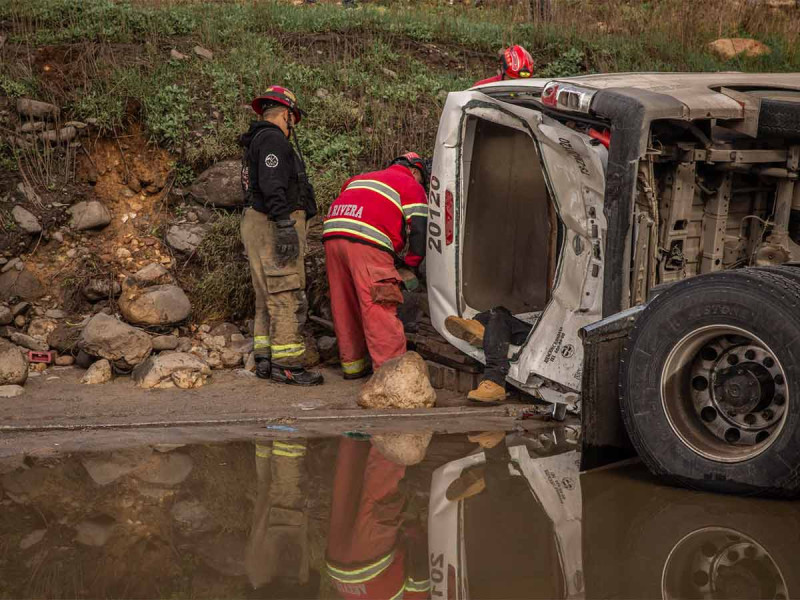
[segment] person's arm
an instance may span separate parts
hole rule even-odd
[[[290,179],[294,168],[294,162],[293,151],[288,141],[280,131],[276,130],[263,134],[259,141],[258,154],[259,173],[258,175],[260,191],[264,199],[267,212],[271,220],[278,221],[284,221],[290,219],[291,212],[297,208],[290,204],[287,193]]]
[[[419,266],[425,256],[426,250],[426,239],[428,212],[427,200],[424,188],[419,184],[410,187],[409,200],[402,205],[406,224],[409,231],[409,249],[403,261],[410,267],[415,268]]]

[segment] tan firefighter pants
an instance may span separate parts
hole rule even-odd
[[[255,297],[254,351],[256,357],[271,357],[275,364],[286,367],[303,366],[305,350],[302,329],[306,319],[307,305],[305,290],[305,271],[304,258],[306,247],[306,221],[304,211],[299,210],[292,213],[300,243],[298,259],[286,265],[279,267],[276,258],[275,238],[276,224],[265,215],[251,208],[246,208],[241,223],[241,235],[249,261]]]

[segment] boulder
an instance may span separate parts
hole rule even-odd
[[[205,237],[207,231],[205,226],[198,224],[180,224],[178,225],[172,225],[168,230],[166,236],[166,242],[170,247],[179,252],[190,254],[195,251]]]
[[[55,105],[48,103],[25,98],[18,98],[16,106],[17,111],[21,116],[36,119],[57,119],[60,114],[60,109]]]
[[[418,353],[411,351],[388,361],[382,365],[362,388],[358,398],[358,404],[365,408],[400,408],[404,409],[415,408],[433,407],[436,399],[436,394],[430,383],[428,369],[424,360]]]
[[[58,324],[48,336],[47,341],[49,347],[57,351],[61,354],[72,354],[74,348],[80,337],[81,333],[80,327],[74,326],[70,326],[66,324]]]
[[[741,55],[748,57],[755,57],[770,54],[772,50],[765,44],[756,40],[744,38],[720,38],[708,44],[709,51],[725,61]]]
[[[152,339],[153,350],[156,351],[175,350],[178,345],[178,338],[173,335],[164,335],[162,336],[157,336]]]
[[[27,233],[32,234],[37,234],[42,231],[42,227],[37,217],[32,213],[20,205],[17,205],[12,209],[11,214],[18,226]]]
[[[14,344],[0,338],[0,385],[23,385],[27,379],[28,373],[28,363],[25,354]]]
[[[112,377],[111,363],[105,359],[101,359],[92,364],[83,376],[81,380],[81,384],[87,384],[91,385],[96,384],[102,384],[111,381]]]
[[[241,175],[241,160],[230,160],[216,163],[201,174],[188,189],[189,192],[198,203],[215,207],[232,208],[242,206],[244,202],[240,181]]]
[[[428,446],[432,437],[432,432],[425,432],[421,433],[379,434],[371,437],[370,441],[386,459],[396,464],[408,466],[420,463],[425,457]]]
[[[231,341],[234,335],[241,335],[239,328],[235,324],[224,322],[213,327],[209,333],[212,336],[221,336],[225,338],[226,343]]]
[[[230,349],[226,349],[220,352],[220,359],[224,367],[229,368],[236,367],[242,363],[242,354]]]
[[[162,265],[158,263],[151,263],[136,272],[132,277],[139,285],[161,285],[174,283],[174,279],[168,270]]]
[[[46,342],[41,341],[30,336],[19,332],[12,332],[9,339],[16,344],[26,349],[38,352],[46,352],[49,348]]]
[[[192,470],[193,466],[192,460],[188,455],[177,452],[166,454],[159,453],[152,455],[146,463],[133,474],[136,478],[147,483],[155,484],[165,486],[172,486],[180,484],[188,477]]]
[[[193,48],[193,52],[199,57],[205,60],[213,60],[213,52],[198,45]]]
[[[121,285],[116,281],[109,278],[103,279],[91,279],[82,290],[84,297],[91,302],[95,302],[109,298],[118,296],[121,292]]]
[[[88,457],[84,457],[81,462],[92,480],[99,486],[107,485],[126,475],[146,463],[152,454],[152,448],[144,447],[116,451],[112,453]]]
[[[13,320],[14,316],[10,308],[6,306],[0,305],[0,326],[10,324]]]
[[[170,512],[182,533],[188,535],[207,532],[214,529],[213,519],[211,513],[207,510],[203,504],[196,500],[184,500],[175,503]]]
[[[0,300],[7,300],[13,297],[17,297],[26,300],[36,300],[44,296],[46,292],[38,278],[25,268],[21,270],[12,269],[0,275]]]
[[[107,208],[100,201],[94,200],[89,201],[82,201],[70,207],[68,211],[72,217],[70,223],[71,227],[78,230],[86,230],[99,229],[108,225],[111,221],[111,215]]]
[[[39,138],[43,141],[51,143],[67,143],[73,140],[77,135],[77,128],[71,125],[58,129],[45,131],[39,134]]]
[[[131,376],[138,386],[145,389],[178,387],[182,389],[200,388],[211,374],[211,370],[206,362],[192,354],[181,352],[169,352],[169,353],[152,356],[135,368]]]
[[[72,366],[75,362],[75,358],[71,355],[63,355],[56,357],[54,362],[56,366]]]
[[[185,320],[191,312],[191,304],[185,293],[180,287],[171,284],[154,286],[142,288],[134,284],[128,285],[127,280],[119,300],[119,306],[122,316],[130,323],[146,326],[161,326],[175,324]]]
[[[33,318],[28,326],[28,335],[40,341],[45,342],[49,339],[49,335],[56,329],[58,325],[54,320],[43,318]]]
[[[79,345],[86,353],[113,361],[117,367],[123,369],[135,366],[145,360],[152,350],[152,344],[149,335],[122,322],[115,318],[103,313],[98,313],[87,323],[81,334]]]
[[[65,311],[58,309],[49,309],[45,312],[45,316],[49,319],[63,319],[67,317],[67,313]]]
[[[87,546],[102,547],[107,543],[113,533],[116,526],[116,521],[111,517],[107,515],[100,515],[100,516],[85,520],[77,524],[75,528],[76,532],[75,540],[79,543]]]
[[[0,398],[11,398],[21,396],[24,392],[24,388],[19,385],[0,385]]]

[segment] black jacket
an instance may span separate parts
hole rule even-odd
[[[308,219],[317,213],[314,191],[306,176],[304,163],[279,127],[269,122],[254,121],[247,132],[240,137],[240,143],[245,149],[242,165],[242,185],[245,195],[245,203],[276,221],[290,218],[291,212],[300,209],[305,210]]]

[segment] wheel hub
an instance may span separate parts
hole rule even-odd
[[[737,462],[751,458],[766,449],[785,422],[789,392],[784,372],[774,352],[755,336],[740,328],[722,325],[711,325],[693,331],[676,344],[665,362],[662,374],[662,402],[673,429],[687,446],[709,459],[724,462]]]

